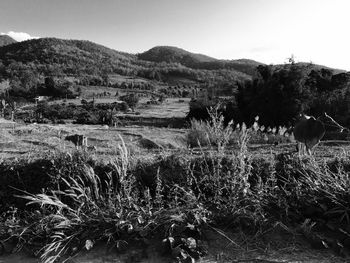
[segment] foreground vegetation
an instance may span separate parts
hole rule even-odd
[[[188,149],[178,153],[165,153],[144,157],[131,156],[123,142],[112,161],[95,160],[94,156],[84,151],[77,151],[72,154],[59,152],[34,160],[3,160],[0,165],[1,238],[2,250],[13,244],[12,252],[25,249],[31,251],[45,262],[53,262],[58,259],[62,260],[83,250],[89,250],[100,243],[105,243],[121,252],[132,245],[147,246],[150,240],[157,240],[166,252],[181,263],[203,256],[207,250],[204,241],[203,231],[207,228],[224,228],[239,232],[246,237],[237,247],[245,245],[246,239],[261,245],[266,241],[266,234],[281,228],[288,236],[303,235],[313,247],[329,249],[345,257],[350,244],[349,214],[350,208],[349,181],[350,162],[348,153],[321,160],[311,157],[299,158],[296,154],[286,153],[261,157],[252,154],[247,147],[254,134],[254,127],[241,129],[235,132],[223,126],[221,117],[217,116],[210,124],[201,123],[203,127],[210,125],[220,136],[208,144],[211,150],[194,153]],[[228,145],[235,145],[234,150],[228,150]],[[268,247],[274,240],[270,240],[263,246]]]

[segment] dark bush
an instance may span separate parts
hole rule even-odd
[[[0,165],[0,204],[1,210],[13,205],[18,207],[24,209],[25,205],[25,201],[19,198],[14,198],[15,195],[23,195],[23,191],[34,193],[39,193],[46,190],[53,185],[55,170],[53,162],[48,159],[40,159],[32,162],[28,162],[23,160],[8,162],[2,162]]]
[[[274,161],[268,160],[264,158],[254,158],[251,162],[252,170],[251,168],[251,173],[248,179],[251,188],[253,188],[257,187],[261,184],[265,184],[269,180],[275,180],[275,168]]]
[[[155,196],[155,193],[157,185],[157,176],[160,181],[159,183],[164,187],[163,195],[164,194],[168,193],[169,189],[176,184],[183,187],[186,182],[186,176],[188,169],[188,160],[184,158],[179,155],[172,155],[168,156],[160,156],[154,160],[142,161],[138,161],[135,165],[132,171],[138,180],[139,185],[143,188],[147,186],[150,190],[152,196]]]
[[[25,208],[25,200],[20,198],[15,198],[14,195],[24,195],[23,191],[28,193],[37,194],[42,192],[47,193],[52,190],[64,190],[65,185],[62,181],[63,178],[76,178],[78,177],[85,178],[89,167],[95,169],[95,173],[100,177],[103,182],[106,178],[107,174],[113,171],[112,167],[105,164],[97,163],[88,157],[86,153],[76,152],[72,155],[65,153],[61,153],[32,161],[21,160],[15,161],[9,161],[0,163],[0,211],[5,210],[10,206],[14,206],[23,209]],[[116,174],[112,174],[112,176],[116,176]]]

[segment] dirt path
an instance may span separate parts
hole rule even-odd
[[[285,250],[283,251],[276,251],[268,256],[260,255],[255,255],[254,251],[245,255],[246,256],[238,255],[234,256],[232,253],[226,253],[222,252],[215,255],[209,255],[197,261],[199,263],[348,263],[350,259],[340,258],[328,252],[316,251],[291,251]],[[174,262],[168,257],[163,257],[156,254],[152,256],[148,255],[143,257],[142,253],[136,253],[138,252],[123,254],[119,254],[100,249],[87,253],[81,254],[66,262],[73,263],[132,263],[136,262],[143,263],[161,263]],[[4,256],[0,256],[0,263],[41,263],[40,259],[31,257],[22,253],[23,254],[17,254]]]

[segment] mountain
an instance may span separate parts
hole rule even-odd
[[[73,40],[66,40],[54,38],[40,38],[14,43],[6,46],[0,47],[0,62],[6,66],[12,65],[9,70],[20,67],[29,68],[30,70],[42,75],[66,76],[81,76],[85,75],[98,76],[110,73],[119,73],[123,75],[127,75],[127,71],[134,68],[134,63],[138,58],[134,55],[117,51],[89,41]]]
[[[39,39],[34,39],[15,43],[10,45],[4,46],[0,48],[0,59],[4,61],[5,63],[11,60],[24,63],[34,62],[42,64],[47,64],[53,62],[56,64],[66,64],[69,68],[70,62],[77,61],[83,64],[89,62],[105,60],[110,61],[129,60],[137,57],[130,54],[116,51],[89,41],[71,40],[66,40],[54,38],[41,38]]]
[[[14,43],[18,42],[17,41],[10,37],[11,36],[5,35],[0,35],[0,47],[8,45]]]
[[[175,63],[179,63],[190,68],[197,69],[215,70],[224,69],[233,70],[241,72],[249,75],[253,75],[257,66],[264,64],[256,61],[246,59],[232,60],[221,60],[214,58],[201,54],[192,53],[188,51],[184,50],[180,48],[169,46],[158,46],[138,55],[138,58],[146,61],[161,62]]]
[[[125,76],[134,76],[171,83],[173,85],[180,81],[181,83],[188,82],[205,83],[209,81],[215,81],[235,83],[234,82],[251,79],[252,75],[242,70],[227,67],[208,65],[205,63],[222,63],[222,62],[204,55],[194,54],[178,48],[170,48],[170,53],[162,53],[163,48],[160,48],[160,53],[154,52],[149,52],[156,54],[153,59],[146,60],[140,58],[143,56],[117,51],[89,41],[75,40],[66,40],[54,38],[41,38],[15,43],[0,47],[0,61],[7,69],[7,76],[19,75],[12,71],[29,69],[40,75],[69,76],[81,77],[82,76],[97,76],[101,77],[106,75],[117,74]],[[240,61],[234,63],[245,66],[248,64]],[[171,54],[176,54],[176,58],[171,58]],[[249,63],[249,69],[254,68]]]
[[[192,53],[180,48],[171,46],[157,46],[145,52],[138,55],[139,58],[143,60],[157,62],[180,63],[184,65],[190,65],[200,63],[210,62],[217,61],[217,59],[210,57],[205,55]]]
[[[0,43],[7,44],[0,47],[0,78],[9,79],[29,70],[38,76],[72,76],[76,78],[93,78],[116,74],[133,77],[139,77],[151,80],[162,81],[169,85],[204,83],[212,82],[221,83],[234,83],[252,79],[257,73],[257,66],[267,66],[257,61],[245,59],[231,60],[222,60],[199,54],[192,53],[180,48],[168,46],[158,46],[140,54],[133,54],[117,51],[89,41],[79,40],[67,40],[55,38],[41,38],[18,42],[3,34],[0,38]],[[332,74],[343,73],[343,70],[331,69],[324,66],[307,63],[297,63],[296,67],[300,67],[306,77],[312,70],[318,71],[322,69],[332,70]],[[286,68],[291,64],[273,65],[273,71]]]

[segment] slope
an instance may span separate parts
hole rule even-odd
[[[216,68],[218,69],[192,68],[183,64],[178,63],[168,59],[166,54],[163,54],[165,62],[159,63],[159,61],[147,61],[139,59],[137,55],[117,51],[89,41],[73,40],[66,40],[54,38],[40,38],[16,43],[0,47],[0,62],[6,66],[8,71],[16,71],[7,73],[11,76],[18,73],[19,68],[29,69],[41,75],[49,75],[60,76],[64,75],[73,76],[82,76],[86,75],[99,77],[112,74],[119,74],[125,76],[136,76],[153,80],[164,81],[172,80],[177,78],[186,79],[192,82],[204,83],[210,80],[229,82],[251,79],[251,75],[232,69]],[[202,55],[198,55],[193,58],[204,63],[214,62],[216,60]]]
[[[188,51],[184,50],[180,48],[169,46],[158,46],[138,55],[138,58],[146,61],[161,62],[175,63],[179,63],[185,66],[195,69],[218,70],[223,69],[237,71],[250,75],[253,75],[257,66],[264,64],[256,61],[246,59],[232,60],[221,60],[214,58],[201,54],[192,53]]]
[[[11,36],[5,35],[0,35],[0,47],[8,45],[14,43],[18,42],[17,41],[10,37]]]

